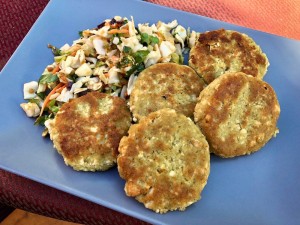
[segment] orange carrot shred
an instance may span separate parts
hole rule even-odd
[[[109,30],[108,33],[109,34],[127,34],[130,32],[126,29],[111,29],[113,30]]]
[[[59,71],[60,67],[59,69],[59,65],[55,65],[57,66],[51,71],[52,73],[53,74],[54,74]]]
[[[63,86],[67,84],[61,83],[59,83],[47,96],[44,101],[43,105],[41,109],[39,117],[40,116],[41,116],[45,108],[48,104],[50,101],[51,94],[52,96],[55,92],[56,93],[57,90]]]
[[[61,75],[59,78],[61,82],[66,84],[67,82],[68,84],[68,80],[66,76],[65,75]]]
[[[74,51],[69,55],[74,56],[75,56],[77,52],[77,51],[78,50]]]
[[[61,93],[61,92],[67,85],[68,84],[64,84],[64,85],[57,89],[55,93]]]
[[[116,23],[109,26],[112,28],[118,28],[120,26]]]
[[[119,57],[118,57],[114,55],[112,56],[111,57],[111,61],[115,63],[119,60]]]

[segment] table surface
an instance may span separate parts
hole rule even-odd
[[[11,206],[47,216],[74,222],[88,224],[148,224],[128,216],[63,192],[8,172],[0,169],[0,202]],[[167,0],[149,0],[149,2],[190,12],[247,27],[290,38],[300,40],[300,7],[299,0],[289,0],[285,1],[277,0],[273,0],[271,5],[269,0],[255,0],[251,1],[241,0],[230,0],[226,1],[216,0],[193,0],[187,1],[175,0],[171,1]],[[47,0],[14,0],[8,1],[4,0],[0,0],[0,42],[1,46],[0,57],[0,70],[1,70],[29,30],[49,1]]]

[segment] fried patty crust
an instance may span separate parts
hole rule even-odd
[[[138,120],[152,112],[156,111],[163,108],[171,108],[187,116],[192,118],[197,98],[205,85],[203,81],[192,68],[184,65],[180,65],[173,63],[160,63],[151,66],[141,72],[134,85],[130,98],[130,109],[132,112],[134,117]]]
[[[211,152],[222,157],[233,157],[252,153],[257,151],[267,143],[278,131],[276,126],[280,111],[280,106],[273,88],[267,83],[261,80],[246,74],[239,72],[225,74],[216,79],[205,88],[200,94],[195,110],[194,117],[196,123],[206,137],[209,144]]]
[[[119,147],[118,166],[118,170],[121,177],[126,180],[125,191],[128,196],[134,197],[148,208],[158,213],[164,213],[175,210],[184,210],[188,206],[200,199],[200,194],[207,182],[210,170],[210,156],[208,143],[198,127],[193,122],[191,119],[179,113],[172,109],[162,109],[152,113],[140,120],[138,124],[132,125],[129,130],[129,135],[122,138]]]
[[[53,140],[54,146],[63,157],[66,164],[72,167],[76,170],[87,171],[103,171],[108,169],[116,164],[119,142],[124,135],[126,135],[131,124],[131,115],[124,99],[97,92],[92,92],[66,103],[61,107],[54,120],[49,125],[50,138]]]
[[[203,77],[206,83],[210,83],[216,78],[227,72],[243,72],[249,75],[262,79],[266,73],[269,63],[267,56],[263,53],[261,49],[254,41],[254,40],[245,34],[236,31],[220,29],[203,33],[200,34],[198,40],[193,48],[191,49],[189,59],[189,66],[195,69],[198,74]]]

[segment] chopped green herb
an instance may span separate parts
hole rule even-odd
[[[38,83],[43,84],[52,83],[58,80],[58,76],[53,74],[45,74],[41,76],[38,82]]]
[[[40,97],[43,101],[45,99],[46,95],[46,93],[44,92],[39,92],[41,93],[36,93],[38,97]]]
[[[60,107],[58,106],[52,105],[54,106],[49,107],[51,106],[48,107],[51,112],[56,113],[59,111]]]
[[[39,99],[29,99],[29,102],[38,104],[40,101]]]
[[[129,55],[126,56],[125,55],[117,65],[118,68],[122,68],[132,65],[134,62],[135,61],[133,57]]]
[[[159,42],[159,41],[158,37],[152,36],[150,36],[150,40],[151,44],[158,44]]]
[[[53,99],[48,103],[48,106],[49,108],[55,105],[56,101],[57,100]]]
[[[53,52],[54,56],[60,56],[62,51],[58,48],[50,44],[48,44],[48,48],[51,48],[52,52]]]
[[[57,64],[58,63],[65,60],[67,58],[67,54],[62,55],[56,56],[55,55],[54,60]]]
[[[146,33],[141,33],[141,43],[142,43],[145,44],[143,43],[148,44],[149,42],[149,35]]]
[[[139,64],[140,63],[141,63],[145,60],[147,56],[150,52],[149,50],[140,50],[136,52],[133,54],[134,60],[135,58],[135,63]]]
[[[46,120],[50,119],[51,117],[51,113],[50,115],[46,115],[38,117],[35,122],[34,125],[44,125]]]
[[[77,75],[74,73],[72,74],[71,74],[67,77],[75,83],[77,78]]]
[[[159,39],[157,37],[150,35],[149,35],[146,33],[141,33],[141,43],[144,43],[142,44],[149,46],[147,45],[157,44],[159,43]]]
[[[143,63],[138,63],[140,64],[137,64],[131,67],[131,69],[126,72],[126,77],[128,77],[133,74],[139,74],[143,69],[144,71],[145,67]]]
[[[79,31],[78,33],[80,37],[83,37],[83,31]]]
[[[130,47],[126,46],[123,47],[123,52],[129,54],[133,53],[132,52],[132,49]]]

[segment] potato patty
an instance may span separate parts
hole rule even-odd
[[[267,83],[261,80],[246,74],[240,72],[238,73],[231,73],[225,74],[216,79],[205,88],[201,93],[199,97],[198,102],[195,108],[195,121],[199,126],[201,130],[206,137],[209,144],[211,152],[223,157],[231,157],[248,154],[257,151],[269,141],[278,130],[276,126],[280,111],[280,107],[275,93],[272,87]]]
[[[138,120],[152,112],[156,111],[163,108],[171,108],[189,117],[193,118],[193,113],[197,98],[204,87],[204,83],[203,81],[192,68],[184,65],[180,65],[173,63],[159,63],[148,68],[141,72],[135,83],[130,99],[130,110],[132,111],[134,118],[138,119]]]
[[[75,99],[63,105],[52,122],[50,122],[49,127],[50,137],[53,141],[55,147],[63,157],[66,164],[74,168],[72,169],[87,171],[106,170],[115,165],[118,151],[119,140],[126,134],[131,124],[131,115],[124,99],[97,92],[92,92]]]
[[[123,137],[120,143],[118,161],[118,170],[121,177],[126,180],[125,191],[128,196],[134,197],[146,207],[159,213],[163,213],[174,210],[183,210],[188,206],[200,199],[200,194],[207,182],[210,169],[210,159],[208,143],[199,129],[190,118],[176,112],[172,109],[161,109],[141,119],[139,123],[131,126],[128,137]]]
[[[266,73],[269,65],[269,62],[266,55],[262,51],[260,47],[254,42],[254,40],[245,34],[236,31],[220,29],[203,33],[200,34],[198,40],[195,45],[190,51],[189,64],[192,68],[194,68],[199,75],[202,76],[206,83],[210,83],[216,78],[227,72],[243,72],[249,75],[262,79]]]

